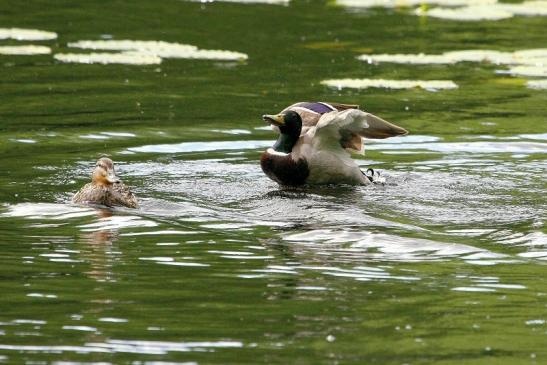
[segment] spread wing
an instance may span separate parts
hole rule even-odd
[[[359,151],[363,151],[362,137],[373,138],[385,138],[393,136],[408,134],[406,130],[369,113],[354,109],[348,109],[343,111],[327,113],[322,116],[317,125],[314,137],[314,142],[318,148],[325,149],[348,148]]]
[[[323,114],[309,109],[309,104],[325,104],[334,108],[340,111],[351,109],[359,109],[359,105],[353,104],[332,103],[330,102],[322,103],[298,102],[287,107],[280,112],[281,113],[291,110],[297,112],[300,116],[302,120],[303,128],[301,134],[305,134],[309,128],[316,126],[320,119]]]
[[[322,114],[315,112],[302,106],[309,103],[304,102],[300,102],[291,105],[282,110],[280,113],[283,113],[290,110],[297,112],[300,116],[302,120],[302,126],[303,126],[301,134],[305,134],[306,131],[317,124],[322,115]]]
[[[382,119],[372,114],[365,112],[367,122],[369,127],[362,131],[360,135],[367,138],[378,139],[382,139],[390,137],[406,135],[409,132],[405,129]]]
[[[341,111],[349,109],[359,109],[359,105],[354,104],[350,104],[334,103],[328,102],[328,104],[332,106],[338,110],[339,111]]]

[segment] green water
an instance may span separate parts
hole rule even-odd
[[[495,22],[453,22],[413,16],[409,10],[351,10],[321,1],[292,1],[288,6],[251,4],[203,4],[180,1],[5,1],[0,2],[0,26],[55,31],[57,40],[29,42],[0,39],[0,45],[37,44],[51,46],[53,53],[74,52],[67,42],[102,38],[170,41],[246,53],[250,58],[239,62],[169,59],[152,66],[63,64],[49,55],[0,57],[0,364],[547,364],[547,242],[545,229],[547,130],[547,91],[526,88],[526,80],[495,71],[507,68],[485,63],[461,63],[454,65],[368,65],[354,58],[361,53],[437,53],[465,49],[490,49],[505,51],[545,47],[546,17],[521,17]],[[282,190],[260,172],[259,154],[276,137],[262,125],[260,115],[277,112],[293,102],[307,100],[354,103],[411,131],[408,137],[369,143],[366,156],[354,156],[363,165],[383,171],[387,186]],[[140,210],[104,210],[69,205],[70,198],[88,179],[96,159],[106,153],[116,162],[119,175],[139,195]],[[460,87],[455,90],[333,90],[319,84],[322,79],[347,78],[454,80]]]

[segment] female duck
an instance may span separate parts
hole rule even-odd
[[[111,159],[103,157],[97,161],[96,166],[92,175],[92,182],[85,185],[80,191],[76,193],[72,199],[73,203],[94,204],[98,204],[111,207],[116,206],[122,206],[132,208],[138,208],[137,199],[127,186],[120,181],[115,172],[113,163]]]
[[[364,174],[352,158],[347,150],[364,151],[362,138],[384,138],[408,134],[406,130],[371,114],[360,110],[355,105],[302,102],[292,105],[277,115],[264,115],[263,119],[268,123],[279,133],[279,137],[273,146],[264,152],[261,157],[261,167],[265,174],[273,180],[282,185],[295,186],[305,184],[335,184],[339,183],[357,185],[371,184],[371,180]]]

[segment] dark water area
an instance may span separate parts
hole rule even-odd
[[[542,58],[524,73],[506,62],[402,63],[368,63],[355,58],[362,54],[438,54],[460,50],[512,52],[545,48],[545,16],[515,16],[504,20],[460,21],[414,15],[415,8],[348,7],[333,1],[240,2],[136,1],[43,2],[0,1],[0,281],[0,364],[540,364],[547,363],[547,236],[546,227],[547,89],[541,88]],[[258,157],[276,138],[259,117],[304,100],[352,103],[410,130],[409,136],[366,141],[366,154],[353,156],[364,169],[372,167],[386,177],[386,185],[281,188],[262,173]],[[114,159],[120,177],[140,198],[139,210],[70,205],[72,195],[89,180],[96,159],[104,155]],[[343,79],[450,80],[458,88],[328,88],[322,80]],[[112,63],[118,49],[79,48],[73,43],[86,40],[163,41],[162,56],[124,53],[125,63]],[[49,47],[51,53],[14,55],[1,47],[25,45]],[[27,33],[1,30],[14,28],[56,32],[57,38],[29,40]],[[81,61],[95,52],[96,61]],[[199,48],[173,47],[174,42]]]

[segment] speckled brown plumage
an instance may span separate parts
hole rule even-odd
[[[104,205],[109,207],[120,206],[131,208],[138,208],[137,199],[130,189],[119,180],[115,173],[113,162],[107,158],[102,158],[98,160],[92,176],[92,182],[87,184],[74,195],[71,202],[79,204],[95,204]]]
[[[73,197],[72,202],[78,204],[95,204],[104,205],[109,207],[120,206],[131,208],[138,208],[137,199],[127,186],[120,182],[121,183],[116,183],[109,186],[99,185],[92,183],[88,183],[79,191]]]

